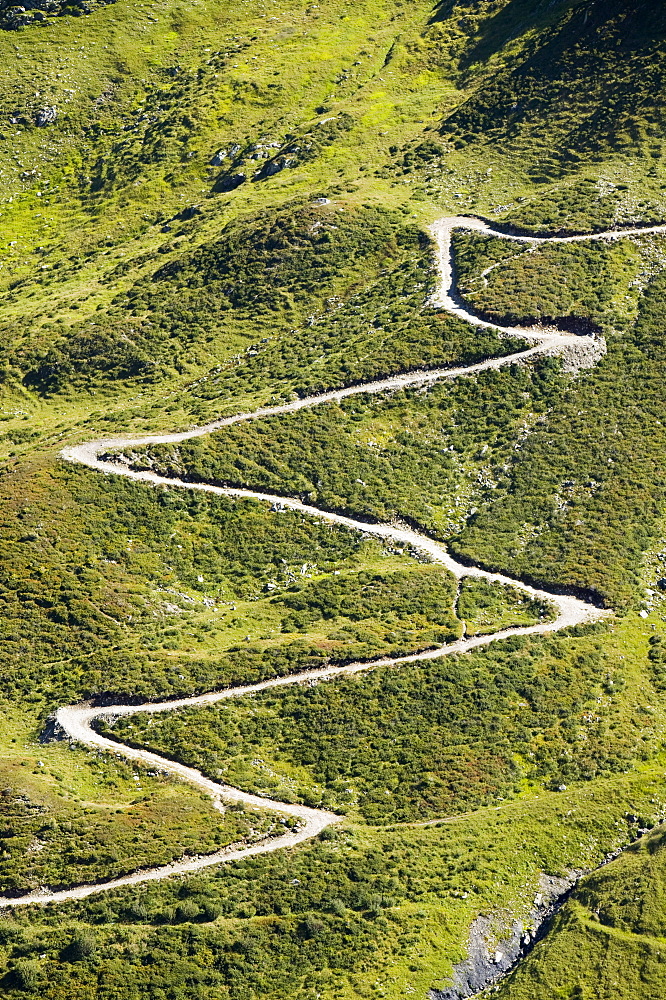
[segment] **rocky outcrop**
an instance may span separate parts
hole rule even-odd
[[[57,720],[55,713],[48,717],[39,736],[39,742],[43,744],[59,741],[67,740],[69,737]]]
[[[225,175],[218,179],[218,180],[212,189],[217,193],[221,193],[233,191],[243,183],[246,181],[246,174],[242,172],[239,172],[231,175]]]
[[[558,878],[542,874],[540,882],[540,890],[535,897],[533,906],[527,918],[519,919],[507,913],[479,915],[470,928],[468,957],[453,969],[452,985],[442,990],[432,990],[430,994],[431,1000],[465,1000],[476,995],[505,975],[526,955],[540,938],[543,926],[565,901],[581,873],[573,873],[567,878]]]

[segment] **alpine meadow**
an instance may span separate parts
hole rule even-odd
[[[456,1000],[662,1000],[666,984],[666,6],[658,0],[237,0],[0,0],[0,996],[13,1000]]]

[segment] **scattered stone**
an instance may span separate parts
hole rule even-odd
[[[221,166],[224,160],[228,155],[225,150],[220,150],[212,157],[210,161],[210,165],[215,166]]]
[[[580,371],[594,367],[607,352],[606,340],[601,336],[596,334],[591,336],[582,336],[574,343],[568,343],[564,349],[558,346],[546,352],[561,358],[562,370],[570,374],[576,374]]]
[[[577,873],[573,873],[567,880],[541,874],[541,890],[526,921],[516,919],[505,913],[478,916],[470,928],[468,951],[468,957],[454,968],[451,986],[440,989],[431,989],[430,1000],[462,1000],[476,995],[500,979],[525,955],[540,937],[539,929],[550,916],[560,908],[577,879]]]

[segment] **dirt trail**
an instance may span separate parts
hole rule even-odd
[[[586,338],[538,327],[499,327],[473,316],[455,294],[451,256],[451,232],[456,228],[469,229],[516,241],[532,243],[616,239],[624,236],[666,231],[665,225],[570,237],[540,237],[503,234],[478,218],[446,217],[433,225],[441,284],[429,303],[480,327],[488,327],[537,343],[525,350],[469,366],[408,373],[227,417],[190,430],[169,434],[109,438],[66,448],[61,457],[107,474],[122,475],[138,482],[211,493],[236,499],[276,504],[328,522],[411,546],[451,571],[457,578],[474,577],[514,587],[557,608],[557,619],[529,626],[510,628],[493,634],[461,639],[447,646],[402,657],[386,657],[369,662],[325,667],[202,695],[158,703],[96,707],[86,704],[61,707],[56,720],[71,739],[90,747],[123,754],[126,758],[167,771],[211,796],[217,807],[223,801],[241,802],[253,808],[269,809],[296,820],[298,826],[282,835],[251,845],[233,845],[211,855],[187,858],[157,868],[141,870],[113,880],[51,892],[46,890],[15,898],[0,898],[0,908],[78,899],[103,891],[197,871],[209,866],[290,847],[311,838],[341,818],[329,812],[252,795],[208,779],[198,771],[148,751],[129,747],[100,735],[91,727],[95,719],[175,710],[189,706],[205,705],[289,685],[315,682],[383,667],[391,667],[461,653],[513,635],[541,634],[596,620],[611,613],[573,596],[554,594],[502,575],[458,563],[441,544],[419,532],[397,524],[368,523],[320,509],[294,499],[243,489],[234,489],[203,483],[191,483],[145,471],[135,471],[125,464],[102,460],[99,455],[150,444],[178,443],[242,421],[291,412],[365,393],[378,393],[460,377],[522,361],[538,353],[563,351],[573,344],[578,345]]]

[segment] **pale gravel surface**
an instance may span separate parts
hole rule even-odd
[[[145,750],[128,747],[98,734],[90,726],[95,719],[165,711],[206,704],[293,684],[310,683],[383,667],[391,667],[461,653],[513,635],[541,634],[597,620],[610,613],[573,596],[557,595],[505,576],[456,562],[441,544],[423,534],[397,524],[368,523],[316,508],[295,499],[249,490],[186,482],[99,459],[100,454],[151,444],[178,443],[242,421],[286,413],[364,393],[379,393],[469,375],[521,361],[537,354],[565,351],[572,345],[581,345],[582,337],[537,327],[501,327],[478,319],[457,300],[452,286],[451,233],[454,228],[473,230],[520,242],[534,243],[616,239],[623,236],[666,231],[664,225],[579,236],[546,238],[503,234],[475,217],[446,217],[431,226],[436,245],[441,284],[429,303],[480,327],[491,327],[509,335],[536,341],[535,347],[466,367],[440,369],[399,375],[225,418],[197,428],[171,434],[108,438],[67,448],[61,453],[64,459],[99,471],[161,486],[195,490],[238,499],[277,504],[318,519],[414,547],[458,577],[474,577],[514,587],[557,608],[557,619],[531,626],[510,628],[491,635],[463,638],[448,646],[401,657],[386,657],[369,662],[325,667],[207,694],[158,703],[96,707],[85,704],[61,707],[56,719],[69,738],[87,746],[118,753],[127,758],[166,771],[211,796],[217,808],[224,802],[239,802],[253,808],[269,809],[297,820],[298,827],[282,835],[251,845],[230,846],[212,855],[189,857],[158,868],[141,870],[113,880],[51,892],[46,890],[11,899],[0,897],[0,906],[8,907],[80,899],[98,892],[197,871],[209,866],[290,847],[311,838],[341,818],[330,812],[252,795],[208,779],[198,771]]]

